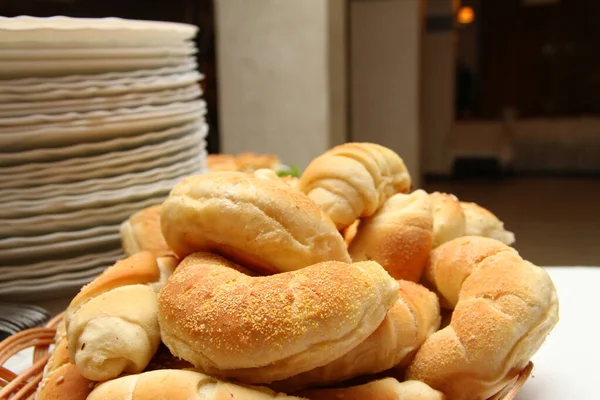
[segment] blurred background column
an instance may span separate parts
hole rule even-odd
[[[271,0],[215,0],[215,21],[217,52],[221,152],[230,153],[249,151],[277,154],[284,163],[305,167],[311,159],[332,146],[343,142],[347,139],[346,48],[346,0],[311,0],[293,1]]]

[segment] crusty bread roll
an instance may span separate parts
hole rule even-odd
[[[511,245],[516,241],[513,232],[505,230],[503,222],[498,219],[498,217],[488,210],[478,204],[471,202],[460,202],[466,221],[466,225],[465,236],[480,236],[492,238],[500,241],[507,245]]]
[[[422,190],[418,190],[410,194],[397,194],[389,198],[375,214],[370,217],[362,219],[356,234],[349,247],[349,252],[353,261],[373,260],[382,265],[394,278],[418,282],[430,254],[432,247],[433,219],[430,200],[428,194]]]
[[[407,379],[420,380],[443,392],[451,399],[470,400],[486,399],[500,390],[525,367],[558,321],[558,302],[555,288],[549,276],[545,270],[523,260],[515,250],[494,239],[471,236],[453,240],[434,250],[426,270],[426,278],[450,306],[455,306],[450,325],[429,337],[419,350],[407,371]]]
[[[94,382],[84,378],[73,364],[68,363],[59,367],[50,374],[48,378],[41,384],[36,396],[36,400],[86,400],[94,386]]]
[[[307,196],[280,183],[242,173],[230,172],[221,172],[188,177],[174,187],[163,205],[161,220],[164,237],[171,248],[182,258],[196,251],[211,251],[225,256],[255,270],[267,273],[295,270],[318,262],[332,260],[349,262],[350,258],[342,237],[328,216],[321,211]]]
[[[229,154],[209,154],[206,159],[206,163],[207,167],[210,171],[238,171],[239,167],[236,161],[236,156]]]
[[[162,234],[160,221],[161,209],[161,205],[155,205],[136,212],[121,224],[120,229],[122,247],[125,253],[129,256],[142,251],[149,251],[158,256],[174,254],[169,248]]]
[[[334,261],[319,263],[296,271],[263,277],[250,277],[238,271],[236,265],[219,256],[209,253],[195,253],[183,260],[159,294],[159,318],[162,338],[173,354],[190,362],[207,373],[236,378],[247,383],[266,383],[287,378],[330,362],[346,353],[363,341],[376,330],[398,297],[398,285],[381,266],[374,262],[348,264]]]
[[[388,198],[397,193],[407,193],[411,187],[411,178],[402,159],[393,151],[385,147],[370,143],[347,143],[335,147],[316,158],[311,162],[303,173],[299,181],[299,189],[306,194],[330,216],[339,230],[346,228],[358,218],[371,216]]]
[[[407,365],[423,342],[440,327],[440,309],[438,300],[436,295],[419,284],[407,281],[399,281],[399,297],[387,314],[384,320],[374,333],[356,347],[341,357],[328,364],[295,376],[283,381],[274,383],[272,387],[285,392],[294,392],[308,387],[325,386],[335,384],[364,375],[370,375],[385,371],[393,367]]]
[[[261,154],[250,152],[245,152],[237,155],[236,159],[236,163],[239,171],[248,172],[253,172],[259,169],[268,169],[277,170],[280,165],[280,161],[278,157],[274,155],[268,154]]]
[[[326,389],[319,389],[311,390],[299,393],[299,395],[310,400],[335,400],[339,399],[348,400],[445,400],[445,396],[440,392],[433,389],[423,382],[415,381],[410,381],[400,382],[393,378],[385,378],[361,385],[344,388]]]
[[[116,263],[88,285],[84,286],[80,292],[72,301],[65,314],[67,332],[69,359],[84,377],[91,380],[100,381],[114,378],[122,373],[134,373],[142,371],[151,359],[160,343],[160,333],[158,323],[156,294],[168,274],[174,270],[177,260],[173,257],[162,257],[157,260],[151,252],[142,252]]]
[[[87,400],[220,400],[267,400],[271,399],[292,400],[301,400],[296,397],[279,394],[265,387],[245,386],[224,382],[198,372],[183,370],[158,370],[119,378],[98,385],[88,397]]]
[[[429,194],[432,205],[433,217],[433,247],[435,248],[444,243],[465,235],[466,223],[465,217],[459,201],[457,197],[451,194],[438,192],[434,192]]]

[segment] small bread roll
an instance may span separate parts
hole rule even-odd
[[[407,193],[411,187],[411,179],[403,160],[393,151],[380,145],[369,143],[347,143],[335,147],[313,160],[302,174],[299,183],[299,189],[306,194],[331,217],[339,231],[352,224],[357,218],[372,216],[388,198],[397,193]]]
[[[211,251],[222,255],[252,269],[265,273],[272,273],[296,270],[323,261],[331,260],[349,262],[350,258],[342,237],[328,216],[321,211],[307,196],[280,183],[242,173],[230,172],[221,172],[188,177],[174,187],[163,205],[161,220],[163,234],[169,246],[181,258],[198,251]]]
[[[125,253],[129,256],[142,251],[149,251],[158,256],[174,254],[169,248],[162,234],[160,219],[162,209],[160,204],[143,209],[137,212],[121,224],[120,229],[122,247]]]
[[[407,281],[399,281],[399,297],[387,314],[381,325],[363,342],[343,356],[326,365],[311,370],[280,382],[275,382],[272,386],[278,390],[289,392],[294,392],[309,387],[333,385],[363,375],[372,375],[389,369],[396,366],[407,366],[422,343],[440,327],[440,309],[438,300],[436,295],[419,284]]]
[[[94,387],[94,383],[82,376],[73,364],[67,363],[54,370],[41,385],[36,395],[36,400],[86,400]]]
[[[515,241],[514,233],[509,231],[505,230],[503,222],[498,219],[493,213],[473,202],[460,202],[461,206],[466,219],[466,227],[465,236],[480,236],[492,238],[500,241],[507,245],[512,245]]]
[[[362,219],[356,234],[349,247],[349,252],[353,261],[373,260],[381,265],[396,279],[403,279],[418,282],[427,261],[432,248],[433,220],[430,201],[427,193],[422,190],[418,190],[408,195],[404,194],[397,194],[389,198],[373,216]]]
[[[142,252],[116,263],[88,285],[84,286],[78,295],[73,299],[66,312],[65,317],[67,331],[69,359],[86,379],[100,381],[114,378],[122,373],[134,373],[142,371],[148,364],[160,344],[160,333],[158,322],[156,296],[168,274],[174,270],[177,261],[172,257],[162,257],[157,260],[151,252]]]
[[[333,400],[337,399],[350,400],[446,400],[444,394],[433,389],[423,382],[415,381],[410,381],[400,382],[393,378],[383,378],[366,384],[344,388],[311,390],[299,393],[299,395],[310,400]]]
[[[134,375],[126,376],[100,384],[88,396],[87,400],[219,400],[268,400],[272,399],[289,400],[301,400],[296,397],[279,394],[267,388],[259,387],[243,386],[221,381],[209,376],[196,372],[184,370],[157,370]]]
[[[466,222],[464,213],[457,197],[451,194],[436,192],[428,194],[432,203],[433,217],[433,249],[448,241],[464,236],[466,231]]]
[[[316,264],[296,271],[261,277],[250,277],[238,271],[239,267],[223,258],[209,253],[196,253],[183,260],[159,294],[159,317],[162,339],[174,355],[190,362],[207,373],[236,378],[245,383],[266,383],[287,378],[335,360],[362,342],[377,329],[398,297],[398,285],[381,266],[374,262],[365,262],[350,264],[332,261]]]
[[[263,169],[265,168],[254,171],[254,175],[255,177],[279,182],[284,183],[290,187],[297,190],[298,186],[298,178],[291,176],[285,176],[281,177],[276,174],[278,173],[271,169]]]
[[[251,173],[259,169],[266,169],[277,170],[280,165],[280,161],[278,157],[274,155],[268,154],[261,154],[250,152],[245,152],[239,154],[236,158],[236,162],[239,171],[247,172]]]
[[[443,392],[451,399],[464,400],[487,399],[499,391],[525,367],[558,321],[558,302],[555,287],[546,271],[522,259],[515,250],[494,239],[472,236],[452,240],[434,250],[425,274],[427,280],[454,310],[449,325],[430,336],[421,347],[407,370],[406,378],[420,380]]]
[[[238,171],[239,169],[235,156],[230,154],[208,154],[206,161],[207,168],[211,171]]]

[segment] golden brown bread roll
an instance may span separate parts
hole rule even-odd
[[[280,165],[280,161],[278,157],[274,155],[268,154],[261,154],[250,152],[239,153],[236,158],[236,162],[239,171],[248,172],[253,172],[259,169],[268,169],[277,170]]]
[[[332,261],[316,264],[296,271],[263,277],[250,277],[238,271],[238,266],[216,255],[208,253],[196,253],[183,260],[159,294],[159,317],[162,339],[174,355],[186,360],[208,373],[235,378],[247,383],[266,383],[287,378],[332,361],[349,351],[363,341],[376,330],[398,297],[398,284],[375,261],[350,264]]]
[[[242,173],[230,172],[220,172],[188,177],[174,187],[163,205],[161,220],[164,237],[171,248],[182,258],[196,251],[209,251],[217,253],[253,269],[268,273],[296,270],[318,262],[333,260],[347,262],[351,261],[343,239],[328,216],[323,213],[307,196],[280,183]]]
[[[473,202],[460,202],[466,221],[466,225],[465,236],[480,236],[492,238],[500,241],[507,245],[511,245],[516,241],[513,232],[505,230],[503,222],[498,219],[498,217],[483,207]]]
[[[84,378],[73,364],[68,363],[59,367],[50,374],[40,387],[36,395],[36,400],[86,400],[94,386],[94,382]]]
[[[358,218],[371,216],[388,198],[397,193],[407,193],[411,187],[411,178],[402,159],[393,151],[385,147],[370,143],[347,143],[335,147],[313,160],[303,173],[299,181],[299,189],[305,193],[331,217],[339,230],[346,228]]]
[[[424,383],[417,381],[410,381],[400,382],[393,378],[385,378],[361,385],[344,388],[326,389],[309,390],[298,394],[310,400],[335,400],[339,399],[348,400],[445,400],[445,396],[440,392],[433,389]]]
[[[349,252],[353,261],[373,260],[382,265],[394,278],[418,282],[430,254],[432,247],[433,219],[430,200],[426,192],[418,190],[408,195],[404,194],[397,194],[389,198],[375,214],[370,217],[362,219],[356,234],[349,246]]]
[[[98,385],[88,397],[87,400],[220,400],[268,400],[272,399],[289,400],[300,400],[299,398],[275,392],[264,387],[238,385],[218,380],[212,377],[197,372],[185,370],[157,370],[134,375],[126,376],[113,380]]]
[[[444,243],[459,237],[465,236],[466,224],[465,216],[462,209],[459,201],[457,197],[451,194],[438,192],[434,192],[429,194],[432,205],[433,217],[433,249]]]
[[[236,161],[236,156],[229,154],[208,154],[206,161],[207,168],[211,171],[238,171],[239,167]]]
[[[162,257],[157,260],[150,252],[142,252],[116,263],[88,285],[83,287],[79,294],[73,299],[66,312],[65,316],[67,331],[69,359],[86,379],[98,381],[111,379],[123,373],[134,373],[142,371],[151,359],[160,343],[160,333],[158,324],[156,292],[160,289],[168,274],[174,270],[177,260],[173,257]]]
[[[426,270],[426,278],[450,306],[454,307],[450,325],[429,337],[418,351],[407,372],[407,379],[420,380],[443,392],[451,399],[470,400],[486,399],[500,390],[525,367],[558,321],[558,302],[555,287],[546,271],[522,259],[515,250],[494,239],[473,236],[452,240],[434,250]]]
[[[274,383],[272,387],[285,392],[294,392],[308,387],[325,386],[339,383],[359,376],[376,374],[396,366],[406,366],[423,342],[440,327],[440,312],[439,303],[436,295],[419,284],[407,281],[399,281],[399,297],[387,314],[384,320],[374,333],[356,347],[341,357],[330,363],[292,377],[286,380]]]
[[[169,248],[162,234],[160,221],[161,209],[161,205],[155,205],[136,212],[121,224],[120,229],[122,247],[125,253],[129,256],[142,251],[149,251],[158,256],[174,254]]]

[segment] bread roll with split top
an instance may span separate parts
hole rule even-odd
[[[335,147],[316,158],[311,162],[303,173],[299,181],[299,189],[306,194],[331,217],[340,231],[352,224],[356,219],[373,215],[377,210],[388,198],[397,193],[407,193],[411,187],[411,179],[403,160],[393,151],[380,145],[369,143],[347,143]]]
[[[525,367],[558,321],[558,302],[555,287],[546,271],[522,259],[514,249],[494,239],[471,236],[456,239],[446,243],[434,250],[424,276],[429,285],[435,288],[448,306],[454,308],[450,325],[435,333],[424,342],[407,371],[407,379],[420,380],[445,393],[450,399],[465,400],[487,399],[499,391]]]
[[[169,248],[162,234],[160,219],[162,209],[160,204],[138,211],[121,224],[120,229],[122,247],[125,253],[129,256],[142,251],[149,251],[158,256],[166,256],[174,254]]]
[[[181,258],[198,251],[208,251],[220,254],[247,267],[263,273],[272,273],[296,270],[315,263],[331,260],[349,262],[350,258],[343,239],[328,216],[324,213],[304,194],[283,184],[237,172],[219,172],[187,177],[175,186],[163,204],[161,220],[163,234],[169,246]]]
[[[326,386],[335,384],[364,375],[370,375],[385,371],[397,366],[406,366],[424,341],[440,327],[440,311],[438,299],[436,295],[419,284],[407,281],[399,281],[399,297],[387,314],[384,320],[375,331],[364,341],[344,355],[330,363],[292,377],[284,381],[276,382],[272,385],[275,389],[286,392],[294,392],[309,387]]]
[[[365,384],[343,388],[323,389],[318,389],[301,392],[298,394],[310,400],[336,400],[340,399],[347,400],[446,400],[444,394],[431,388],[423,382],[415,381],[410,381],[400,382],[393,378],[386,378],[374,381]]]
[[[266,383],[287,378],[328,363],[347,353],[362,342],[377,329],[398,297],[398,285],[381,266],[374,262],[365,262],[350,264],[332,261],[319,263],[296,271],[267,276],[251,277],[239,271],[240,267],[212,253],[195,253],[184,259],[160,292],[158,300],[159,317],[162,339],[174,355],[190,362],[207,373],[237,379],[246,383]]]
[[[151,252],[141,252],[118,262],[81,290],[72,301],[65,314],[67,332],[69,359],[85,378],[96,381],[111,379],[123,373],[136,373],[144,369],[156,351],[160,343],[160,332],[158,324],[156,295],[165,279],[174,269],[177,263],[175,257],[155,257]]]
[[[433,249],[448,241],[464,236],[466,231],[466,219],[459,201],[457,197],[451,194],[438,192],[434,192],[429,194],[432,205],[433,217]]]
[[[466,221],[466,227],[465,236],[480,236],[492,238],[500,241],[508,245],[512,245],[515,241],[515,234],[505,229],[503,223],[498,217],[488,210],[481,206],[472,202],[460,202]]]
[[[433,223],[431,204],[427,193],[422,190],[418,190],[410,194],[397,194],[389,198],[373,216],[362,219],[356,233],[349,246],[349,252],[353,261],[373,260],[382,265],[394,278],[418,282],[432,249]]]

